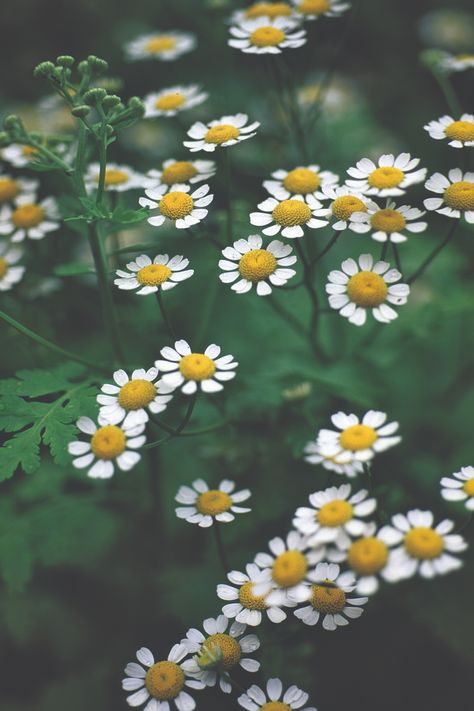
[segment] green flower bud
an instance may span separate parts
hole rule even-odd
[[[106,132],[109,137],[113,135],[114,133],[114,127],[109,124],[107,124],[105,128],[106,128]]]
[[[94,88],[88,90],[84,95],[84,100],[86,103],[91,105],[95,103],[101,103],[107,95],[106,89],[101,88]]]
[[[40,63],[34,68],[33,75],[36,77],[42,77],[40,76],[48,77],[50,76],[55,67],[51,61],[45,61]]]
[[[73,116],[80,118],[82,118],[86,116],[90,113],[90,107],[86,105],[80,105],[71,109],[71,112]]]
[[[99,74],[107,71],[109,65],[106,61],[94,55],[90,55],[87,59],[88,64],[93,71]]]
[[[433,70],[437,70],[441,61],[445,58],[446,54],[445,52],[435,49],[427,49],[420,53],[420,63],[429,69]]]
[[[128,108],[133,110],[137,116],[143,116],[145,113],[145,106],[142,100],[138,97],[134,96],[129,99],[128,104]]]
[[[24,127],[22,121],[18,115],[8,115],[4,120],[3,124],[6,131],[9,132],[17,131],[19,130],[24,131]]]
[[[11,142],[11,140],[9,136],[5,131],[1,131],[0,134],[0,147],[4,147],[8,146]]]
[[[89,65],[87,61],[86,60],[82,60],[84,61],[79,62],[78,67],[77,65],[78,72],[82,75],[88,71],[89,69]]]
[[[61,55],[56,58],[56,64],[63,67],[72,67],[74,64],[74,59],[72,56],[68,55]]]
[[[112,109],[118,106],[121,102],[121,100],[119,96],[115,95],[109,95],[105,97],[103,101],[103,105],[104,109]]]

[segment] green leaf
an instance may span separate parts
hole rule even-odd
[[[86,274],[95,274],[95,270],[89,265],[83,263],[75,262],[71,262],[58,265],[53,270],[55,275],[63,277],[83,275]]]

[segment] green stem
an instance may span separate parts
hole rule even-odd
[[[228,573],[231,569],[228,563],[223,542],[220,527],[220,525],[214,518],[212,527],[214,531],[215,540],[220,561],[223,567],[224,573]]]
[[[277,315],[288,323],[294,331],[296,333],[299,335],[307,342],[308,336],[304,327],[299,320],[294,317],[292,313],[288,311],[280,304],[274,299],[273,295],[268,295],[270,296],[265,297],[265,302],[269,304],[273,309]]]
[[[311,347],[316,357],[321,360],[325,360],[326,357],[319,345],[317,341],[317,328],[319,317],[319,301],[317,293],[312,281],[312,270],[311,266],[306,258],[302,245],[297,240],[296,249],[302,262],[304,271],[303,276],[304,285],[308,294],[311,304],[311,316],[309,330],[309,338]]]
[[[54,164],[56,165],[62,170],[69,176],[71,176],[72,172],[71,168],[67,164],[51,151],[40,143],[29,137],[28,138],[28,144],[37,149],[37,151],[50,160]]]
[[[166,327],[173,341],[177,339],[175,331],[167,314],[165,307],[161,288],[159,286],[158,289],[155,293],[161,314]]]
[[[78,136],[78,140],[74,172],[74,180],[78,194],[85,196],[87,195],[84,183],[85,162],[86,156],[87,132],[85,125],[81,123],[79,126]]]
[[[96,196],[96,205],[101,205],[105,186],[105,185],[107,154],[107,140],[106,125],[104,121],[101,127],[99,139],[99,177]]]
[[[227,236],[227,242],[231,245],[233,241],[233,234],[232,223],[233,219],[232,206],[232,192],[230,151],[227,149],[223,149],[224,168],[226,188],[226,194]]]
[[[398,249],[396,244],[392,242],[391,242],[395,263],[397,268],[400,273],[403,273],[402,268],[401,261]]]
[[[446,237],[433,251],[422,263],[414,273],[407,281],[408,284],[411,284],[417,279],[421,276],[435,258],[448,244],[452,238],[460,222],[460,219],[454,220],[450,228]]]
[[[144,445],[143,449],[151,449],[158,446],[175,437],[179,436],[188,423],[192,415],[197,398],[197,393],[195,393],[190,399],[187,410],[182,421],[175,430],[169,433],[164,437],[160,439],[150,443]]]
[[[342,232],[343,231],[335,231],[332,236],[325,248],[318,254],[316,256],[312,261],[310,265],[312,269],[317,262],[318,262],[327,254],[337,241]]]
[[[433,75],[439,86],[445,98],[447,104],[454,118],[460,116],[462,112],[462,109],[456,94],[447,75],[444,73],[434,70]]]

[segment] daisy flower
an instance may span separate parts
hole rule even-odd
[[[188,183],[193,184],[199,182],[206,181],[214,175],[216,171],[216,162],[203,160],[187,161],[177,161],[174,159],[168,159],[162,165],[162,170],[151,169],[147,174],[154,182],[152,187],[156,187],[162,185],[170,186],[176,184]]]
[[[170,259],[168,254],[158,255],[152,260],[146,255],[140,255],[126,265],[129,271],[120,270],[116,271],[118,278],[113,281],[120,289],[129,290],[137,290],[137,294],[144,295],[155,293],[160,289],[164,291],[174,288],[180,282],[189,278],[194,274],[194,270],[185,268],[189,265],[189,260],[180,255],[176,255]]]
[[[474,146],[474,115],[465,113],[457,121],[448,115],[446,115],[437,120],[429,122],[424,128],[434,140],[439,140],[449,139],[449,145],[456,148],[469,147]]]
[[[231,18],[231,22],[240,23],[243,21],[259,18],[268,18],[273,19],[283,17],[290,18],[294,13],[293,9],[289,3],[285,2],[261,2],[257,1],[243,10],[238,10],[234,12]]]
[[[140,36],[126,44],[125,49],[128,60],[133,61],[147,59],[156,59],[164,61],[171,61],[194,49],[196,45],[196,39],[193,34],[176,31],[167,31],[165,32],[157,32],[150,34]]]
[[[469,69],[474,68],[474,54],[470,53],[448,56],[441,61],[441,67],[446,71],[454,72],[463,71]]]
[[[410,291],[409,284],[397,283],[402,277],[401,273],[395,269],[390,269],[389,263],[380,260],[374,264],[373,257],[367,253],[359,257],[358,263],[352,258],[344,260],[341,265],[341,270],[334,270],[329,273],[325,291],[329,294],[329,307],[340,311],[340,315],[348,318],[349,322],[357,326],[362,326],[366,321],[367,309],[371,309],[373,317],[381,323],[388,323],[396,318],[398,314],[388,303],[399,306],[405,304]]]
[[[297,259],[292,253],[292,248],[277,240],[272,241],[266,248],[262,248],[262,238],[257,235],[251,235],[246,239],[241,239],[234,242],[233,246],[224,248],[221,252],[225,258],[219,261],[219,268],[224,271],[218,276],[223,283],[234,283],[231,288],[238,293],[245,293],[251,290],[255,284],[258,296],[264,296],[272,293],[272,286],[283,286],[292,277],[296,274],[295,270],[286,268],[296,263]]]
[[[288,48],[298,48],[306,43],[306,31],[300,27],[298,23],[287,18],[279,17],[273,19],[265,17],[255,19],[244,20],[237,26],[230,27],[230,34],[234,37],[228,40],[228,45],[245,53],[262,54],[277,54]]]
[[[474,511],[474,466],[467,466],[462,468],[459,472],[452,473],[454,478],[444,477],[441,480],[442,487],[441,494],[444,499],[448,501],[465,501],[465,507],[471,511]]]
[[[300,196],[304,198],[310,194],[317,199],[325,199],[325,195],[319,189],[326,185],[331,185],[337,183],[338,179],[337,175],[329,171],[321,171],[320,166],[315,164],[304,167],[300,166],[288,171],[281,169],[274,172],[271,176],[274,180],[264,181],[263,186],[270,194],[278,200],[286,200],[291,197]]]
[[[39,149],[30,145],[14,143],[1,150],[0,155],[1,158],[15,167],[19,168],[28,167],[34,160],[38,158],[39,153]],[[59,155],[64,154],[67,149],[67,144],[55,144],[52,150]]]
[[[411,157],[410,153],[402,153],[395,157],[393,154],[386,154],[381,156],[376,164],[368,158],[364,158],[357,162],[356,167],[352,167],[346,172],[356,180],[346,180],[347,185],[367,195],[378,195],[382,197],[398,196],[404,194],[406,188],[414,184],[422,182],[426,176],[426,168],[415,170],[421,159]]]
[[[355,414],[347,415],[341,411],[331,416],[331,421],[339,431],[323,429],[318,432],[318,441],[325,456],[333,457],[336,463],[351,463],[355,461],[366,462],[373,458],[375,454],[383,451],[401,442],[401,437],[392,435],[398,430],[398,422],[385,424],[387,416],[384,412],[369,410],[364,416],[361,422]]]
[[[368,199],[361,194],[346,186],[337,186],[329,184],[325,184],[321,188],[323,199],[328,199],[331,201],[328,207],[321,207],[313,213],[319,217],[324,217],[332,221],[332,228],[338,231],[342,231],[346,229],[350,226],[350,219],[353,214],[357,212],[365,212],[367,209]]]
[[[8,291],[17,283],[21,280],[25,271],[25,266],[15,266],[22,257],[24,252],[18,247],[10,247],[0,254],[0,291]]]
[[[314,570],[308,574],[308,579],[313,583],[305,589],[304,594],[299,592],[291,596],[298,602],[309,602],[310,604],[294,611],[294,615],[306,624],[311,626],[316,625],[322,615],[322,625],[325,630],[332,631],[336,630],[338,626],[347,626],[351,620],[360,617],[363,612],[362,606],[367,602],[367,597],[351,598],[347,594],[355,590],[356,582],[354,575],[350,572],[340,573],[340,568],[337,564],[329,563],[319,563]]]
[[[128,166],[114,163],[108,163],[105,172],[105,177],[104,188],[108,191],[122,192],[134,189],[144,189],[153,185],[153,181],[149,178],[137,172]],[[86,191],[91,192],[97,189],[99,183],[100,167],[100,163],[91,163],[88,167],[84,176]]]
[[[33,196],[20,194],[14,200],[13,206],[4,204],[0,209],[0,235],[8,235],[12,242],[20,242],[27,238],[38,240],[43,238],[46,234],[59,228],[59,214],[55,198],[49,197],[39,202],[34,201]]]
[[[161,226],[167,218],[175,222],[175,227],[179,229],[185,229],[198,224],[207,216],[209,210],[205,209],[213,200],[214,195],[209,193],[209,185],[205,184],[195,189],[194,192],[190,193],[190,186],[185,184],[175,184],[170,186],[162,185],[145,190],[146,197],[139,198],[139,204],[143,207],[159,210],[159,214],[148,218],[148,223],[154,226]]]
[[[282,236],[289,238],[298,238],[304,235],[303,227],[308,227],[312,229],[321,228],[328,224],[327,220],[315,219],[322,205],[309,193],[304,199],[300,194],[290,199],[280,201],[273,197],[268,198],[258,205],[260,211],[250,213],[250,221],[252,225],[262,227],[268,225],[261,230],[265,235],[274,236],[281,232]]]
[[[294,685],[290,686],[285,692],[281,701],[280,700],[283,690],[282,681],[277,678],[272,678],[267,681],[266,688],[266,694],[258,685],[253,685],[243,694],[238,697],[238,703],[247,711],[259,711],[263,709],[265,711],[284,711],[296,709],[303,711],[316,711],[315,707],[306,707],[301,709],[308,700],[308,694]]]
[[[393,543],[402,544],[392,552],[390,563],[385,572],[386,579],[392,582],[411,577],[417,573],[426,578],[431,578],[437,575],[448,573],[461,567],[461,561],[452,554],[462,552],[468,547],[461,534],[450,534],[454,527],[454,523],[446,518],[435,527],[433,526],[434,518],[430,511],[410,510],[406,515],[398,514],[392,517],[392,526],[383,527],[384,535],[391,537]]]
[[[452,218],[459,218],[463,215],[468,223],[474,223],[474,172],[466,172],[464,176],[460,168],[455,168],[450,170],[447,177],[439,173],[434,174],[425,182],[425,187],[432,192],[439,193],[441,197],[424,199],[424,205],[427,210],[434,211]]]
[[[209,527],[216,521],[221,523],[234,521],[234,514],[248,513],[251,509],[234,505],[247,500],[251,495],[250,490],[246,489],[234,493],[235,486],[234,482],[226,479],[220,482],[217,489],[210,489],[205,481],[197,478],[192,484],[192,488],[188,486],[181,486],[174,500],[186,506],[175,508],[177,518],[184,519],[190,523],[197,524],[201,527]]]
[[[199,629],[190,628],[181,643],[186,646],[189,653],[195,654],[192,660],[184,661],[184,668],[208,687],[215,686],[218,679],[220,688],[225,693],[231,693],[232,685],[229,679],[229,671],[238,666],[249,672],[257,672],[261,664],[256,660],[242,655],[254,653],[260,646],[260,641],[255,634],[245,635],[246,625],[235,621],[229,627],[229,619],[224,615],[219,615],[216,619],[210,618],[203,621],[204,635]]]
[[[321,544],[332,543],[341,549],[351,544],[351,537],[360,536],[365,533],[368,522],[361,520],[375,511],[377,505],[375,498],[367,498],[368,490],[360,490],[351,496],[351,485],[344,484],[339,487],[330,487],[322,491],[315,492],[309,496],[309,501],[313,508],[299,507],[296,512],[293,524],[297,530],[308,537],[308,544],[312,546]]]
[[[304,458],[308,463],[315,464],[320,464],[327,470],[352,478],[363,472],[363,467],[361,462],[355,460],[351,462],[340,464],[335,462],[333,457],[329,456],[325,456],[322,452],[322,448],[316,439],[307,443],[304,449]]]
[[[253,626],[259,625],[262,620],[262,613],[265,612],[270,620],[275,623],[279,623],[286,619],[286,614],[281,608],[286,602],[286,597],[283,591],[274,590],[269,570],[261,571],[256,564],[247,564],[245,573],[237,571],[231,571],[227,576],[230,582],[238,587],[233,587],[226,584],[218,584],[217,589],[218,598],[229,601],[238,600],[223,606],[222,611],[226,617],[235,619],[239,622]]]
[[[292,0],[297,16],[304,20],[316,20],[323,16],[332,17],[340,17],[344,12],[350,8],[350,3],[345,3],[338,0]]]
[[[201,91],[200,85],[190,85],[186,86],[178,85],[160,91],[147,94],[144,98],[145,112],[144,118],[150,118],[160,116],[174,116],[178,113],[185,110],[190,109],[202,103],[208,98],[208,94]]]
[[[188,678],[188,673],[185,668],[185,663],[180,663],[188,653],[187,647],[182,644],[176,644],[172,648],[166,660],[156,661],[151,651],[145,647],[140,648],[136,654],[139,664],[135,662],[128,663],[124,671],[127,676],[122,680],[122,689],[135,692],[126,698],[129,706],[136,707],[148,702],[144,711],[169,711],[172,700],[179,711],[193,711],[196,705],[194,700],[184,687],[201,690],[205,685],[199,680]]]
[[[200,387],[202,391],[208,393],[220,391],[224,388],[221,383],[232,379],[236,376],[234,370],[238,365],[232,355],[220,356],[221,348],[214,344],[209,345],[203,353],[192,352],[188,343],[182,339],[175,342],[174,348],[166,347],[160,351],[162,358],[154,363],[160,372],[165,371],[162,380],[164,384],[176,388],[180,388],[183,393],[188,395],[196,393]]]
[[[419,233],[427,229],[427,223],[416,221],[426,213],[407,205],[396,206],[395,202],[388,202],[385,208],[381,208],[372,201],[368,201],[365,212],[354,212],[350,217],[350,229],[359,234],[371,232],[371,236],[374,241],[400,243],[404,242],[408,239],[404,232]]]
[[[34,201],[34,197],[38,186],[38,181],[19,177],[14,178],[7,174],[0,174],[0,205],[11,202],[20,195],[28,195],[31,202]]]
[[[103,425],[99,427],[88,417],[81,417],[77,420],[76,425],[80,431],[91,437],[87,442],[80,440],[69,443],[68,452],[75,457],[72,462],[74,467],[81,468],[89,467],[88,476],[94,478],[109,478],[114,474],[115,462],[122,471],[129,470],[138,463],[141,455],[134,451],[145,443],[146,437],[142,434],[144,430],[144,424],[126,428],[110,424]]]
[[[186,134],[193,140],[189,141],[184,141],[184,146],[188,148],[192,152],[203,150],[207,152],[212,152],[218,148],[224,148],[245,140],[250,138],[256,135],[256,129],[260,126],[260,122],[254,122],[247,125],[248,118],[247,114],[239,113],[241,114],[223,116],[219,119],[211,121],[206,124],[198,121],[192,125]]]

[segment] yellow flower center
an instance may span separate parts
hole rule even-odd
[[[335,614],[342,611],[346,603],[346,596],[343,590],[338,587],[327,580],[328,585],[313,585],[311,595],[310,601],[314,609],[324,614]]]
[[[256,18],[265,16],[270,17],[288,16],[291,15],[292,11],[291,7],[286,3],[282,2],[258,2],[248,8],[245,13],[248,18]]]
[[[171,50],[175,48],[177,43],[176,38],[171,36],[163,35],[152,38],[148,41],[145,46],[145,50],[151,54],[159,54]]]
[[[275,271],[277,266],[277,261],[274,255],[265,249],[254,249],[244,254],[239,261],[239,271],[242,277],[252,282],[257,282],[263,280]]]
[[[371,216],[370,221],[371,225],[374,229],[388,233],[399,232],[406,226],[406,221],[403,215],[396,210],[387,208],[378,211]]]
[[[277,701],[271,701],[264,704],[260,707],[260,711],[291,711],[291,707],[283,702]]]
[[[9,267],[8,263],[5,259],[0,257],[0,280],[3,279],[8,271],[8,267]]]
[[[275,27],[269,26],[265,26],[257,29],[252,32],[249,39],[252,44],[258,47],[276,46],[285,40],[285,33],[281,30]]]
[[[444,191],[444,201],[451,208],[459,210],[474,210],[474,182],[460,181],[452,184]]]
[[[252,610],[263,610],[267,608],[264,595],[258,596],[254,595],[252,591],[253,587],[253,583],[251,581],[247,581],[240,587],[239,592],[239,600],[243,607]]]
[[[304,14],[319,15],[324,13],[330,10],[330,4],[329,0],[303,0],[298,6],[298,11]]]
[[[204,139],[206,142],[220,145],[230,140],[236,139],[240,134],[239,129],[230,124],[218,124],[208,129]]]
[[[354,451],[362,450],[371,447],[378,437],[377,434],[373,428],[363,424],[358,424],[349,427],[342,431],[339,438],[340,443],[343,448],[347,450]]]
[[[353,508],[351,504],[345,500],[340,500],[336,499],[322,506],[317,513],[316,516],[317,521],[324,527],[332,528],[341,526],[349,521],[353,515]]]
[[[156,109],[165,111],[169,110],[173,110],[183,105],[185,101],[185,97],[179,92],[172,93],[163,95],[156,100],[155,105]]]
[[[463,487],[464,492],[470,497],[474,497],[474,478],[472,478],[464,482]]]
[[[13,211],[11,219],[15,227],[26,229],[35,227],[43,221],[45,217],[45,210],[39,205],[31,203],[32,204],[24,204]]]
[[[91,440],[91,449],[98,459],[111,460],[116,458],[125,450],[126,444],[126,440],[124,432],[120,427],[113,425],[106,425],[96,430]]]
[[[272,216],[276,223],[285,226],[294,226],[307,223],[311,217],[311,210],[305,202],[299,200],[289,199],[281,202],[273,209]]]
[[[406,534],[404,540],[405,547],[409,554],[413,557],[421,560],[437,558],[441,554],[444,549],[444,541],[441,535],[431,528],[427,527],[415,527]]]
[[[232,498],[226,493],[219,490],[210,490],[198,495],[196,502],[196,507],[201,514],[213,516],[228,511],[232,505]]]
[[[357,574],[363,576],[368,575],[372,575],[380,571],[385,565],[388,559],[388,548],[383,542],[374,537],[362,538],[354,542],[349,549],[348,554],[348,564]]]
[[[172,191],[163,196],[159,203],[159,207],[161,214],[173,220],[176,220],[184,217],[190,214],[194,206],[194,202],[192,198],[188,193],[177,191]]]
[[[162,172],[161,181],[167,185],[171,185],[177,183],[186,183],[199,172],[191,162],[182,161],[178,161],[166,167]]]
[[[219,633],[209,636],[203,643],[201,649],[200,656],[204,656],[205,662],[205,668],[212,666],[207,662],[206,657],[212,658],[213,652],[219,651],[219,660],[213,666],[220,671],[227,671],[234,667],[241,660],[241,648],[239,642],[228,634]]]
[[[361,271],[352,276],[347,283],[347,293],[350,299],[359,306],[364,307],[375,307],[381,304],[385,299],[388,292],[388,288],[386,283],[382,277],[374,272],[366,271]]]
[[[465,53],[456,56],[456,59],[462,61],[470,61],[474,60],[474,54]]]
[[[403,180],[405,176],[404,172],[398,168],[386,166],[378,168],[371,173],[368,177],[368,182],[370,186],[379,189],[384,189],[397,187]]]
[[[185,674],[179,665],[173,662],[167,661],[161,661],[156,663],[148,669],[145,679],[146,689],[153,698],[163,701],[173,699],[178,696],[185,684]]]
[[[351,195],[342,196],[335,199],[331,207],[333,215],[340,220],[348,220],[351,215],[355,212],[366,212],[367,208],[363,201],[359,198]]]
[[[129,174],[124,171],[117,169],[110,168],[105,170],[105,185],[108,186],[123,184],[129,181],[130,177]],[[99,180],[99,175],[96,176],[96,182],[100,181]]]
[[[32,146],[27,145],[23,145],[22,148],[22,154],[29,159],[33,159],[38,153],[39,152],[37,148]]]
[[[11,200],[16,197],[20,193],[21,188],[18,182],[10,178],[0,177],[0,203],[2,203]]]
[[[199,353],[192,353],[185,356],[179,361],[179,369],[182,375],[188,380],[202,381],[210,378],[214,375],[216,368],[214,361],[206,355]]]
[[[289,172],[283,180],[283,184],[286,189],[292,193],[304,195],[315,191],[320,186],[321,180],[318,174],[314,171],[307,168],[298,168]]]
[[[308,566],[306,558],[303,553],[297,550],[288,550],[277,556],[272,567],[272,576],[274,581],[280,586],[284,588],[293,587],[302,581],[306,574]]]
[[[156,386],[148,380],[140,379],[132,380],[125,384],[120,390],[118,396],[118,402],[125,410],[137,410],[146,406],[153,401],[157,393]]]
[[[140,284],[148,286],[158,286],[168,280],[172,273],[171,269],[165,265],[159,264],[152,264],[138,270],[136,277]]]
[[[474,140],[474,123],[470,121],[455,121],[445,128],[445,134],[449,139],[456,140],[464,142]]]

